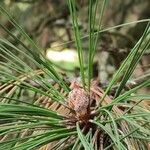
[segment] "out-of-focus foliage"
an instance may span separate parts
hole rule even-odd
[[[68,49],[71,51],[75,52],[75,46],[74,42],[71,42],[74,38],[72,30],[72,26],[68,8],[65,0],[5,0],[1,0],[0,4],[4,6],[17,21],[25,30],[28,34],[37,44],[40,48],[43,54],[46,55],[48,51],[54,50],[61,51]],[[94,66],[93,77],[99,77],[102,83],[106,83],[111,75],[114,73],[115,69],[119,67],[122,60],[126,57],[129,52],[130,48],[132,48],[135,42],[139,40],[139,38],[143,32],[146,25],[146,21],[145,23],[135,24],[120,27],[103,33],[100,35],[101,42],[99,42],[96,51],[96,55],[94,59]],[[135,21],[142,19],[146,19],[150,17],[150,0],[128,0],[124,1],[112,0],[108,4],[108,8],[104,16],[102,24],[102,28],[105,28],[119,24]],[[83,37],[87,35],[88,31],[88,24],[87,20],[88,18],[87,14],[88,4],[86,0],[77,0],[76,6],[79,23],[81,34]],[[148,70],[150,61],[149,56],[149,51],[148,49],[140,62],[134,77],[140,76],[143,72]],[[7,27],[24,42],[26,41],[13,26],[9,23],[5,17],[0,14],[0,19],[3,24]],[[85,57],[84,61],[87,62],[88,39],[84,38],[82,41],[82,45],[84,52]],[[79,71],[78,65],[75,66],[71,64],[69,66],[78,77]],[[0,27],[0,35],[5,38],[10,39],[9,35],[7,35]],[[98,15],[100,12],[100,4],[98,7],[96,22],[95,31],[98,29]],[[18,45],[15,40],[12,44]],[[67,67],[64,61],[63,63],[66,69]],[[98,58],[101,56],[102,60]],[[61,63],[57,63],[58,65]]]

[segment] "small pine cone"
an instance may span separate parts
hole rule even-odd
[[[75,82],[74,82],[71,88],[72,88],[72,91],[70,91],[68,97],[68,101],[69,107],[73,109],[76,113],[77,118],[83,118],[87,115],[88,111],[89,103],[89,96],[87,92],[78,85],[80,84],[78,84]]]

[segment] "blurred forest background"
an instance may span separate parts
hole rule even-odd
[[[29,36],[33,39],[41,50],[43,54],[51,60],[61,70],[64,75],[70,76],[70,78],[79,76],[79,65],[77,59],[77,53],[74,41],[73,31],[72,30],[71,19],[69,15],[69,11],[65,0],[1,0],[0,5],[4,7],[13,17],[25,30]],[[142,34],[146,26],[147,22],[137,23],[126,26],[119,27],[115,29],[103,32],[102,33],[99,40],[94,61],[93,77],[98,78],[103,86],[104,86],[108,83],[109,79],[113,74],[115,70],[119,67],[122,60],[126,57],[130,50],[138,40]],[[106,9],[102,24],[102,29],[106,29],[106,28],[129,22],[150,18],[150,0],[110,0]],[[88,33],[87,29],[88,23],[88,18],[87,12],[88,6],[86,0],[77,0],[76,8],[78,13],[79,23],[82,37],[84,37],[82,40],[82,45],[84,52],[85,63],[87,61],[88,39],[86,36]],[[140,76],[150,77],[150,48],[144,55],[141,60],[134,73],[133,78],[131,84],[140,82],[143,78]],[[6,17],[0,14],[0,20],[2,24],[3,24],[25,43],[26,43],[25,39],[21,36],[17,30],[9,23]],[[0,28],[0,36],[4,38],[9,39],[15,45],[19,44],[11,38],[4,30]],[[98,27],[94,29],[97,31]],[[144,91],[148,92],[146,88]],[[22,56],[18,56],[24,59]],[[29,65],[34,65],[29,63],[28,61]]]

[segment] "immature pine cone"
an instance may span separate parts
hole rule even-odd
[[[73,109],[75,111],[76,115],[76,116],[78,119],[82,119],[86,118],[87,114],[88,116],[88,112],[89,102],[90,102],[88,93],[83,89],[80,86],[77,82],[73,82],[71,85],[71,89],[72,89],[69,93],[68,97],[68,101],[69,107]]]

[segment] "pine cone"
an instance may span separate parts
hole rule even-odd
[[[87,117],[88,115],[89,102],[90,102],[88,93],[83,89],[80,86],[77,82],[73,82],[71,86],[71,90],[72,89],[69,93],[68,97],[68,101],[69,107],[75,111],[76,115],[77,118],[79,119],[83,119]]]

